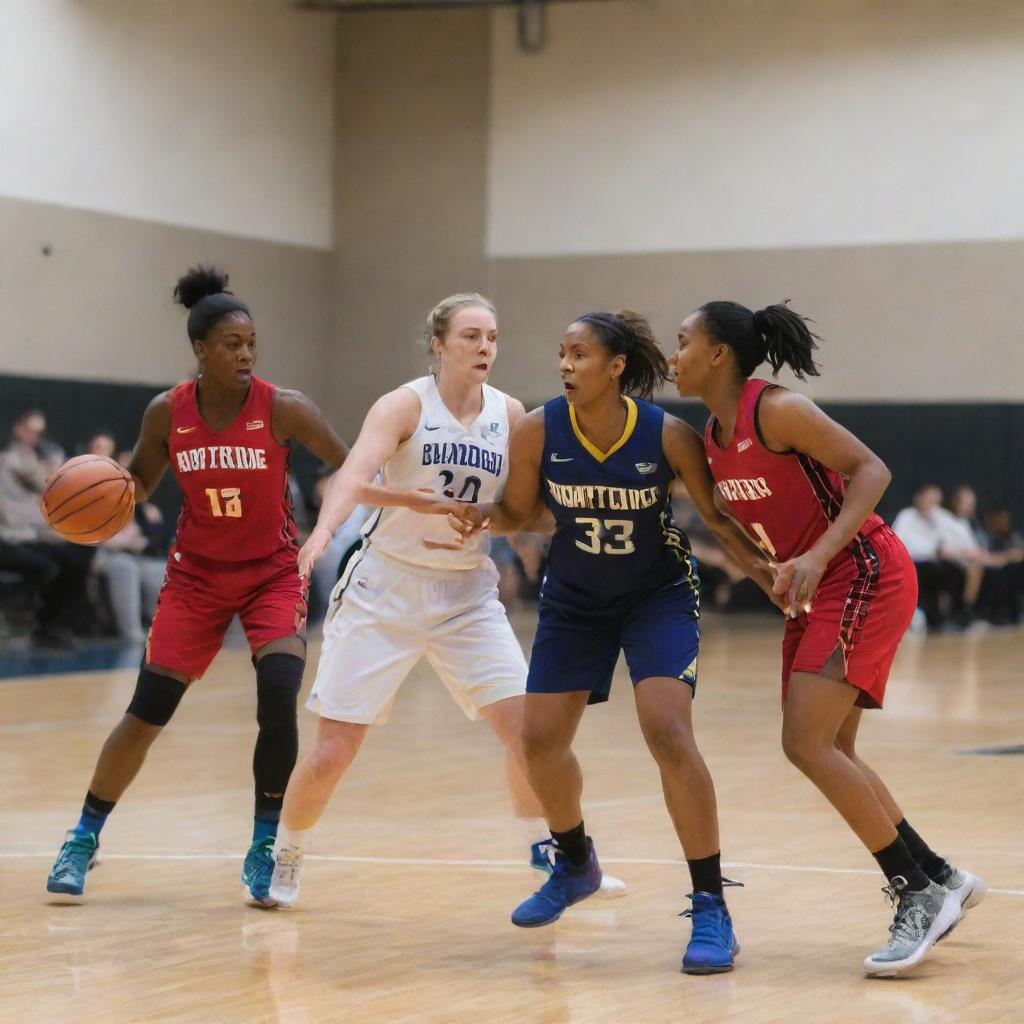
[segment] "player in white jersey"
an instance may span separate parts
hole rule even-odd
[[[494,306],[479,294],[466,293],[445,298],[428,316],[429,341],[438,365],[436,374],[417,379],[383,396],[372,406],[343,469],[331,482],[314,529],[299,555],[299,571],[306,575],[358,502],[378,507],[364,525],[362,544],[333,591],[316,678],[307,707],[321,715],[313,748],[293,773],[286,792],[276,846],[271,899],[283,907],[295,904],[303,850],[336,785],[355,757],[370,725],[385,723],[401,683],[418,660],[425,655],[467,716],[486,720],[505,747],[507,779],[514,812],[530,831],[532,866],[550,871],[549,846],[540,806],[527,781],[521,739],[527,664],[497,596],[498,571],[488,556],[489,539],[485,533],[455,545],[446,518],[423,515],[448,511],[453,501],[492,502],[500,497],[508,474],[507,449],[510,430],[525,412],[521,403],[486,384],[496,356],[497,330]],[[604,894],[620,895],[623,883],[609,877]]]

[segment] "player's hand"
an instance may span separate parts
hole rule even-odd
[[[314,565],[334,539],[332,532],[325,527],[317,524],[301,548],[298,557],[298,568],[299,576],[309,580]]]
[[[814,596],[827,567],[827,563],[811,551],[782,563],[771,563],[776,576],[772,591],[783,600],[785,613],[794,618],[803,613],[809,613],[812,608]]]
[[[412,511],[427,515],[441,515],[458,516],[460,506],[464,504],[446,496],[438,494],[429,488],[422,488],[409,493],[406,507]]]
[[[487,528],[490,520],[482,516],[477,506],[472,504],[453,500],[449,503],[451,507],[444,510],[448,517],[448,523],[454,535],[451,541],[439,542],[428,540],[423,541],[424,546],[433,550],[461,550],[466,540],[475,536]]]

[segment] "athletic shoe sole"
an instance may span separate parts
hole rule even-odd
[[[735,965],[731,962],[726,964],[689,966],[684,961],[681,969],[681,973],[692,975],[707,975],[721,973],[726,973],[734,970]],[[735,943],[732,949],[731,954],[734,958],[740,951],[739,943]]]
[[[924,960],[928,953],[939,939],[946,936],[957,924],[961,915],[960,901],[955,893],[948,892],[939,913],[922,942],[910,956],[899,961],[873,962],[870,957],[864,961],[865,974],[870,977],[889,978],[894,977],[915,967]]]

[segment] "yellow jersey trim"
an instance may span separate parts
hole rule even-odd
[[[634,432],[638,417],[638,410],[635,402],[629,396],[622,396],[627,409],[627,415],[623,433],[607,452],[601,452],[583,433],[578,424],[574,406],[569,403],[569,415],[572,428],[577,440],[594,459],[600,463],[605,461],[628,441]]]

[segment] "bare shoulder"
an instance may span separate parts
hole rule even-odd
[[[301,391],[278,387],[275,392],[273,400],[273,406],[274,412],[287,414],[294,413],[313,413],[318,415],[320,411],[317,405]]]
[[[503,393],[506,405],[509,427],[511,430],[526,414],[525,407],[521,401],[507,394]]]
[[[698,454],[704,457],[704,442],[700,433],[680,418],[667,413],[665,413],[662,434],[663,449],[670,459],[688,455]]]
[[[379,433],[382,429],[400,444],[412,436],[418,425],[422,410],[422,403],[420,397],[412,388],[402,386],[381,396],[373,403],[364,420],[364,429],[368,428]]]
[[[545,422],[543,406],[521,416],[512,431],[510,442],[518,456],[531,455],[539,458],[543,448],[545,436]]]
[[[143,417],[142,433],[164,437],[169,433],[172,417],[173,403],[172,396],[173,388],[155,395],[148,404]]]

